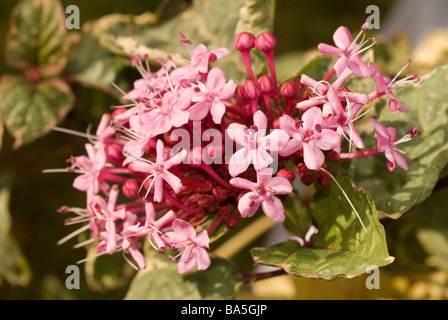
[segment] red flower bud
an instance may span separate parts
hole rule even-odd
[[[268,32],[264,32],[257,36],[255,40],[255,45],[257,49],[264,52],[268,51],[272,51],[275,47],[277,42],[275,36]]]
[[[291,99],[296,97],[298,93],[298,90],[296,86],[291,82],[285,82],[281,87],[280,91],[283,97],[288,98],[286,99]]]
[[[261,87],[256,81],[249,79],[244,82],[240,91],[243,98],[245,98],[247,101],[258,100],[261,95],[262,95],[262,91]]]
[[[140,186],[139,182],[135,179],[129,179],[123,184],[122,189],[122,191],[125,196],[130,199],[134,199],[138,198],[138,191],[140,187]]]
[[[258,83],[260,86],[263,94],[269,94],[273,92],[274,91],[274,87],[273,85],[270,77],[266,75],[262,75],[258,80]]]
[[[234,45],[237,50],[240,51],[244,51],[252,49],[254,46],[255,38],[253,34],[246,32],[240,32],[236,37],[234,41]]]
[[[286,178],[292,184],[295,179],[296,175],[295,175],[294,171],[288,168],[283,168],[279,170],[276,175],[277,176]]]

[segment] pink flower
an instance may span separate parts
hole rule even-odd
[[[288,115],[285,115],[280,118],[280,128],[286,131],[291,137],[284,149],[278,153],[282,156],[288,156],[299,150],[303,147],[304,161],[308,169],[313,170],[319,170],[325,161],[325,157],[322,150],[330,150],[336,147],[340,142],[340,136],[333,130],[322,128],[323,116],[321,109],[317,107],[312,107],[302,115],[302,120],[296,121]]]
[[[340,135],[346,137],[349,142],[359,149],[364,149],[364,144],[362,139],[356,129],[353,123],[357,118],[356,117],[358,113],[362,108],[364,104],[356,103],[351,104],[347,101],[346,111],[343,107],[341,102],[337,96],[336,91],[330,87],[327,94],[329,102],[323,105],[323,113],[326,121],[323,122],[323,128],[335,128]],[[340,145],[339,143],[335,150],[336,152],[340,153]],[[348,139],[346,135],[350,137]]]
[[[160,101],[155,100],[157,99],[150,100],[152,103],[151,108],[148,112],[144,113],[140,116],[140,120],[144,123],[152,126],[151,134],[153,137],[168,132],[173,126],[177,128],[187,123],[189,119],[189,112],[185,110],[191,105],[192,91],[193,90],[189,89],[183,92],[178,98],[171,92],[166,92]]]
[[[109,191],[109,185],[102,179],[101,174],[106,164],[106,153],[103,145],[101,145],[97,148],[90,144],[85,144],[86,151],[88,156],[83,156],[73,157],[69,160],[72,162],[72,171],[83,173],[74,179],[73,186],[74,188],[81,191],[97,194],[101,190],[105,192]]]
[[[398,141],[395,140],[397,135],[395,127],[386,127],[375,119],[371,118],[370,119],[373,124],[376,131],[375,136],[377,140],[377,148],[378,152],[384,152],[387,160],[387,166],[390,172],[395,169],[395,162],[399,166],[405,170],[409,170],[405,159],[402,154],[404,152],[396,148],[397,144],[408,141],[414,137],[408,134]]]
[[[369,77],[372,72],[361,59],[361,53],[368,49],[370,47],[362,48],[369,40],[364,41],[364,37],[359,45],[357,41],[361,34],[365,34],[365,30],[364,26],[354,41],[348,28],[341,26],[334,33],[333,37],[336,47],[322,43],[318,45],[319,51],[324,54],[338,56],[342,57],[334,64],[333,68],[338,76],[343,72],[346,67],[352,70],[357,77]]]
[[[197,102],[189,110],[191,120],[202,120],[207,115],[209,111],[212,116],[213,121],[217,124],[221,123],[222,116],[224,115],[226,109],[225,102],[233,97],[237,85],[232,79],[226,83],[224,72],[218,68],[212,68],[208,74],[206,83],[199,82],[197,88],[198,92],[193,95],[193,102]]]
[[[166,160],[167,155],[164,152],[164,145],[161,139],[157,141],[156,150],[157,154],[155,163],[143,158],[140,158],[130,163],[132,170],[149,174],[141,185],[143,186],[146,181],[152,178],[151,184],[147,191],[145,199],[149,193],[150,189],[154,186],[154,196],[153,200],[157,202],[161,202],[163,197],[164,180],[176,193],[179,193],[183,187],[180,179],[169,171],[168,171],[172,166],[180,164],[187,156],[187,151],[183,149],[181,152]]]
[[[279,222],[283,222],[285,218],[283,206],[281,200],[273,195],[283,195],[292,193],[293,188],[288,179],[279,176],[275,177],[272,177],[273,169],[269,168],[264,168],[257,172],[257,184],[243,178],[233,178],[229,181],[232,186],[238,188],[252,190],[241,197],[238,203],[238,209],[242,217],[249,217],[253,216],[261,205],[264,213],[273,220]]]
[[[111,189],[107,203],[103,198],[99,196],[95,196],[92,201],[91,206],[92,211],[95,215],[93,219],[97,221],[100,225],[104,227],[106,232],[106,250],[107,254],[112,254],[116,251],[117,245],[117,235],[115,221],[121,219],[125,219],[127,214],[125,208],[116,209],[116,203],[118,198],[119,192],[118,185],[114,185]]]
[[[167,243],[169,243],[173,250],[184,249],[180,255],[180,258],[178,264],[178,273],[182,274],[192,270],[196,265],[199,270],[205,270],[209,267],[211,260],[207,251],[205,248],[209,248],[210,239],[206,230],[204,230],[197,234],[193,226],[189,223],[180,219],[176,219],[172,224],[173,231],[164,233]]]
[[[408,112],[408,110],[401,106],[393,93],[392,87],[393,81],[388,77],[383,77],[375,63],[371,63],[370,68],[372,71],[372,77],[376,82],[377,86],[376,93],[381,96],[381,95],[386,94],[390,97],[389,106],[391,111],[397,111]]]
[[[127,213],[126,218],[123,224],[123,229],[121,233],[122,242],[121,246],[123,251],[129,253],[137,264],[140,269],[144,269],[146,266],[146,261],[144,255],[140,251],[142,244],[138,241],[146,231],[148,229],[141,225],[140,221],[138,219],[137,215],[131,213]]]
[[[232,155],[229,161],[229,173],[234,177],[247,170],[248,166],[252,163],[257,171],[264,167],[268,167],[273,161],[273,159],[267,150],[276,152],[282,149],[286,144],[288,140],[288,134],[284,131],[280,129],[276,129],[266,136],[267,122],[267,118],[262,111],[259,110],[254,114],[253,119],[254,125],[248,128],[243,125],[235,123],[230,124],[226,132],[232,140],[243,147]]]
[[[354,92],[347,92],[337,89],[340,89],[342,85],[353,73],[350,69],[345,69],[331,85],[328,85],[324,82],[319,82],[311,78],[305,74],[301,75],[300,82],[313,90],[314,95],[308,99],[299,102],[295,107],[301,110],[305,111],[310,108],[318,105],[327,103],[329,102],[328,93],[332,88],[336,92],[336,96],[340,99],[347,100],[351,102],[359,103],[363,105],[369,103],[369,97],[365,94]],[[323,116],[327,117],[326,115]]]
[[[145,220],[145,228],[147,228],[148,236],[153,238],[157,246],[157,251],[165,251],[168,244],[165,239],[161,235],[163,229],[172,224],[173,221],[177,218],[175,212],[171,210],[164,214],[164,216],[156,220],[156,212],[153,203],[149,202],[145,202],[145,211],[146,215]]]

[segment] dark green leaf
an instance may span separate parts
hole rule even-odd
[[[360,222],[339,188],[333,183],[328,187],[317,192],[310,208],[310,213],[318,230],[318,234],[310,248],[303,247],[295,242],[284,242],[269,248],[253,248],[251,253],[256,263],[283,268],[288,273],[294,276],[330,280],[343,277],[352,278],[366,272],[367,268],[371,266],[381,267],[389,264],[395,259],[389,256],[383,226],[379,223],[375,207],[370,197],[364,190],[356,188],[347,178],[340,178],[338,181],[358,212],[368,233],[363,230]]]
[[[166,256],[161,257],[152,257],[146,270],[139,271],[133,281],[125,298],[129,300],[181,300],[185,299],[189,300],[210,299],[230,299],[234,297],[238,288],[242,283],[242,276],[238,270],[228,261],[223,259],[213,259],[209,268],[203,271],[191,271],[183,275],[177,272],[177,264],[168,260]]]
[[[129,283],[136,271],[127,263],[122,254],[118,254],[104,255],[87,260],[85,264],[86,276],[86,281],[90,289],[95,290],[93,291],[104,293],[113,290],[115,290],[126,287]],[[96,245],[89,248],[87,257],[91,257],[97,253]]]
[[[444,188],[436,192],[418,206],[412,209],[409,213],[412,219],[416,221],[417,227],[416,234],[417,238],[427,253],[431,256],[435,257],[437,266],[442,269],[448,271],[448,216],[443,208],[448,195],[448,189]]]
[[[10,30],[7,39],[7,45],[6,56],[9,63],[17,68],[24,69],[36,67],[40,68],[44,75],[53,75],[58,73],[64,68],[67,61],[66,38],[65,15],[62,7],[59,1],[55,0],[22,0],[15,8],[12,14]]]
[[[300,197],[298,193],[292,193],[286,197],[283,203],[285,210],[285,217],[284,225],[287,230],[292,233],[303,238],[305,235],[311,224],[311,217],[308,210]]]
[[[5,75],[0,80],[0,107],[1,115],[10,134],[16,138],[14,146],[16,148],[25,143],[28,143],[45,134],[61,120],[65,117],[66,113],[72,108],[74,98],[71,90],[65,82],[59,79],[52,79],[33,84],[23,77],[17,76]]]
[[[448,65],[438,69],[423,78],[419,84],[407,86],[396,91],[397,100],[410,112],[391,112],[387,105],[390,99],[384,99],[378,102],[376,108],[380,116],[373,116],[386,126],[393,126],[397,128],[397,140],[404,136],[408,130],[418,125],[421,135],[413,140],[404,144],[400,144],[397,148],[405,152],[409,170],[405,171],[397,166],[393,173],[388,171],[384,154],[361,159],[355,159],[350,163],[351,176],[356,184],[369,191],[378,209],[392,218],[396,218],[424,200],[430,195],[439,178],[439,175],[448,162],[448,93],[446,89],[448,85]],[[365,137],[366,150],[377,147],[373,137]]]
[[[274,0],[242,0],[230,1],[220,0],[202,1],[196,0],[189,9],[161,24],[155,25],[151,19],[147,19],[142,23],[142,16],[114,15],[114,20],[107,17],[103,18],[101,33],[101,44],[112,52],[125,55],[134,54],[148,54],[150,61],[155,63],[157,59],[165,60],[170,56],[178,66],[186,63],[182,57],[188,57],[188,51],[180,46],[179,32],[183,33],[195,46],[201,43],[207,46],[209,50],[225,47],[232,51],[229,55],[213,64],[223,69],[227,77],[237,81],[248,78],[239,52],[234,47],[234,39],[237,33],[243,31],[252,32],[256,35],[264,31],[272,31]],[[259,54],[254,54],[253,68],[256,74],[260,73],[265,67],[265,58]]]
[[[26,286],[29,282],[31,278],[31,271],[27,261],[15,239],[14,239],[10,233],[11,223],[11,219],[9,209],[10,190],[6,187],[5,187],[3,181],[0,184],[0,279],[3,278],[11,284],[14,285]]]

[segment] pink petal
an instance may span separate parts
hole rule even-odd
[[[271,195],[266,195],[268,196],[265,196],[262,202],[262,207],[263,211],[266,215],[267,216],[274,221],[278,222],[282,222],[285,220],[284,209],[281,200]]]
[[[203,230],[195,237],[194,242],[195,243],[200,247],[209,248],[210,239],[206,230]]]
[[[213,103],[212,101],[210,108],[210,112],[212,116],[213,122],[216,124],[220,124],[223,116],[225,113],[226,109],[225,104],[219,101],[214,101]]]
[[[394,151],[395,161],[397,165],[401,167],[403,169],[407,171],[408,170],[408,166],[405,157],[399,151],[395,150]]]
[[[175,110],[172,111],[170,115],[172,125],[177,128],[180,127],[188,122],[189,118],[189,114],[190,115],[188,111],[184,111],[175,109]]]
[[[74,188],[80,191],[86,192],[91,188],[93,179],[92,175],[87,174],[83,174],[78,176],[74,179],[73,185],[72,183],[73,188]],[[97,193],[100,191],[98,190],[91,190],[95,193]]]
[[[184,241],[191,240],[193,240],[196,236],[196,232],[193,226],[189,223],[181,219],[175,219],[172,224],[173,230],[178,237]]]
[[[235,177],[237,178],[234,178],[230,179],[229,183],[236,188],[245,189],[251,190],[251,191],[255,192],[258,187],[259,186],[255,183],[243,178]]]
[[[369,77],[373,74],[372,73],[371,69],[362,61],[360,57],[356,56],[352,58],[351,57],[351,62],[349,66],[349,67],[353,72],[356,77],[365,78]]]
[[[344,50],[346,50],[349,48],[353,41],[353,39],[349,30],[347,27],[342,26],[337,29],[333,35],[333,39],[336,46]]]
[[[160,176],[160,177],[168,183],[175,192],[175,193],[179,193],[182,190],[183,186],[181,182],[180,178],[179,178],[170,172],[165,170]]]
[[[227,135],[234,141],[238,144],[242,146],[248,145],[247,144],[247,138],[245,132],[247,129],[247,127],[241,124],[235,123],[233,123],[229,125],[229,126],[226,130]]]
[[[164,145],[163,141],[159,139],[156,144],[156,163],[160,165],[164,160],[165,155],[164,152]]]
[[[277,194],[283,195],[292,193],[293,189],[293,188],[289,180],[283,177],[273,177],[267,185],[267,186],[272,188],[275,192]]]
[[[317,107],[313,107],[304,112],[302,116],[302,121],[304,121],[303,125],[302,125],[305,130],[312,130],[314,131],[317,124],[321,125],[323,120],[323,116],[322,111],[321,109]]]
[[[385,151],[385,155],[387,160],[387,166],[390,172],[394,171],[395,165],[395,159],[393,151],[390,148]]]
[[[161,202],[163,199],[163,181],[160,175],[156,175],[153,179],[154,179],[153,181],[154,195],[153,200],[156,202]]]
[[[206,100],[202,100],[191,106],[189,110],[189,116],[190,120],[201,120],[205,118],[209,112],[211,103],[210,102]]]
[[[301,149],[303,146],[303,144],[301,140],[295,139],[293,138],[288,141],[286,145],[283,149],[279,151],[280,156],[285,157],[289,156],[294,153]]]
[[[322,166],[325,160],[325,158],[323,152],[318,148],[314,146],[313,142],[310,142],[303,145],[304,153],[304,161],[307,168],[311,170],[319,170]]]
[[[134,247],[130,247],[128,250],[134,260],[137,264],[140,269],[145,269],[146,267],[146,263],[145,258],[141,252],[136,248]]]
[[[205,270],[210,266],[211,262],[210,256],[209,256],[208,252],[204,248],[198,247],[194,247],[192,251],[192,252],[196,259],[196,263],[198,268],[198,270]]]
[[[260,148],[255,149],[257,150],[252,151],[253,153],[253,164],[256,171],[260,170],[260,169],[268,167],[274,160],[270,154],[264,149]]]
[[[346,56],[342,56],[342,57],[338,59],[336,63],[333,65],[333,69],[336,71],[336,75],[339,77],[344,72],[345,68],[349,66],[350,62],[350,61]]]
[[[216,91],[223,87],[225,83],[226,82],[224,73],[221,69],[217,68],[213,68],[209,71],[207,79],[207,88],[211,91]]]
[[[241,197],[238,203],[238,209],[242,217],[250,217],[254,215],[258,209],[261,203],[261,199],[257,196],[256,196],[254,192],[249,192],[247,193]]]
[[[330,150],[337,146],[341,141],[340,135],[334,131],[330,129],[322,129],[322,133],[318,135],[315,135],[313,139],[314,145],[318,148],[324,150]]]
[[[184,159],[186,159],[188,152],[184,149],[183,149],[172,157],[171,153],[175,153],[173,151],[170,153],[170,157],[164,164],[164,169],[166,170],[172,167],[172,166],[180,164]]]
[[[283,115],[279,120],[279,125],[281,129],[285,131],[288,135],[292,137],[297,133],[296,122],[291,116],[287,115]]]
[[[178,273],[181,274],[185,273],[191,270],[195,267],[197,263],[195,255],[192,254],[192,251],[193,247],[191,246],[185,249],[182,253],[179,259],[178,264]]]
[[[265,114],[260,110],[259,110],[254,114],[253,119],[254,125],[257,126],[258,130],[264,130],[264,132],[266,131],[267,127],[267,118]]]
[[[246,171],[252,161],[252,157],[250,152],[248,152],[248,149],[249,148],[245,147],[235,152],[231,157],[229,161],[229,172],[232,177],[234,177]]]
[[[386,138],[389,138],[389,133],[384,125],[380,123],[380,122],[373,118],[369,118],[373,125],[377,133],[382,136]]]
[[[153,123],[153,130],[151,134],[153,138],[154,137],[160,134],[166,133],[167,132],[172,128],[172,124],[168,116],[162,116]]]
[[[228,100],[234,96],[235,91],[237,87],[237,85],[232,79],[225,84],[219,92],[215,95],[216,97],[217,98],[221,100]]]
[[[286,145],[289,140],[289,134],[285,131],[281,129],[274,129],[269,135],[263,138],[259,141],[259,148],[260,146],[264,149],[266,149],[272,151],[278,151],[283,149]]]
[[[336,56],[340,56],[344,54],[345,50],[323,43],[319,43],[317,47],[319,51],[323,54]]]

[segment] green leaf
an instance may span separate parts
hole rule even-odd
[[[31,271],[27,261],[15,239],[13,237],[10,232],[11,225],[12,223],[9,210],[10,191],[1,180],[0,187],[0,281],[2,277],[12,285],[26,286],[29,282],[31,278]]]
[[[335,60],[331,57],[323,55],[318,55],[310,60],[303,66],[301,68],[295,75],[286,81],[291,81],[295,78],[300,77],[300,75],[305,74],[310,77],[318,81],[319,81],[330,71],[332,66]]]
[[[410,217],[416,222],[416,237],[424,249],[429,255],[434,257],[436,265],[443,270],[448,271],[448,215],[446,214],[446,210],[443,210],[448,194],[448,188],[444,188],[434,193],[431,196],[418,206],[412,209],[409,213]]]
[[[192,271],[182,275],[177,272],[177,264],[170,261],[164,256],[161,258],[154,256],[145,270],[139,271],[131,284],[125,299],[130,300],[186,300],[210,299],[214,300],[221,299],[230,299],[234,297],[238,289],[242,283],[242,276],[232,263],[224,259],[219,258],[213,259],[209,268],[203,271]]]
[[[126,261],[121,254],[105,255],[93,258],[94,255],[97,254],[97,250],[96,246],[91,246],[88,250],[87,258],[92,257],[85,262],[86,277],[86,281],[90,289],[95,290],[93,291],[104,293],[113,290],[115,290],[126,287],[129,283],[135,273],[135,271]]]
[[[15,8],[12,14],[11,21],[10,30],[7,37],[6,56],[9,63],[17,68],[24,69],[39,67],[44,75],[54,75],[58,73],[65,67],[68,54],[65,41],[66,37],[65,16],[62,6],[58,0],[22,0]]]
[[[130,66],[130,58],[113,53],[101,45],[100,40],[101,36],[100,27],[100,20],[92,23],[87,23],[83,26],[81,39],[77,45],[71,60],[71,70],[76,80],[87,86],[101,89],[110,93],[119,94],[115,89],[111,90],[111,83],[114,83],[124,90],[129,89],[129,81],[121,76],[125,69]]]
[[[0,109],[1,115],[10,134],[15,137],[14,147],[17,148],[21,145],[32,141],[46,133],[60,121],[64,118],[67,113],[72,107],[74,99],[71,89],[65,82],[59,79],[55,79],[45,80],[35,84],[20,76],[5,75],[0,80]]]
[[[311,224],[311,217],[308,210],[300,197],[298,193],[292,193],[286,197],[283,203],[285,210],[285,218],[284,225],[287,230],[292,233],[303,238],[305,235]]]
[[[239,52],[234,47],[234,39],[237,33],[244,31],[252,32],[256,34],[266,31],[272,31],[274,12],[274,0],[237,0],[233,1],[219,0],[202,1],[195,0],[190,8],[169,20],[157,25],[150,19],[145,23],[141,22],[141,16],[114,15],[115,19],[104,18],[101,39],[101,44],[112,52],[125,55],[134,54],[148,54],[150,61],[154,63],[158,59],[166,60],[170,56],[177,65],[186,64],[182,57],[189,57],[188,51],[180,46],[179,32],[182,32],[195,46],[201,43],[207,46],[209,50],[225,47],[232,51],[229,55],[213,64],[225,72],[226,76],[238,82],[248,77]],[[265,67],[266,63],[264,57],[259,54],[254,54],[253,69],[256,74],[260,73]]]
[[[304,247],[295,242],[284,242],[269,248],[255,248],[251,250],[255,263],[282,268],[289,274],[297,277],[301,277],[330,280],[343,277],[351,278],[364,274],[369,266],[381,267],[389,264],[395,259],[388,254],[384,230],[383,226],[379,223],[376,210],[371,198],[364,190],[356,188],[347,178],[339,178],[339,183],[357,210],[366,228],[368,233],[364,231],[359,220],[340,190],[334,182],[330,186],[317,192],[310,208],[310,213],[318,230],[318,234],[310,248]]]
[[[446,89],[448,85],[448,66],[437,69],[423,78],[420,83],[401,88],[396,93],[397,100],[410,112],[391,112],[387,105],[390,99],[383,99],[377,103],[376,109],[379,115],[374,117],[386,126],[393,126],[397,128],[397,140],[405,135],[407,131],[418,125],[421,135],[413,140],[398,146],[405,154],[409,169],[408,172],[398,167],[392,173],[387,170],[385,155],[377,155],[372,157],[355,159],[350,163],[350,174],[356,184],[369,191],[377,208],[391,218],[398,218],[405,212],[426,199],[431,193],[439,178],[441,172],[448,162],[448,93]],[[369,137],[365,137],[366,150],[377,147],[372,133]]]

